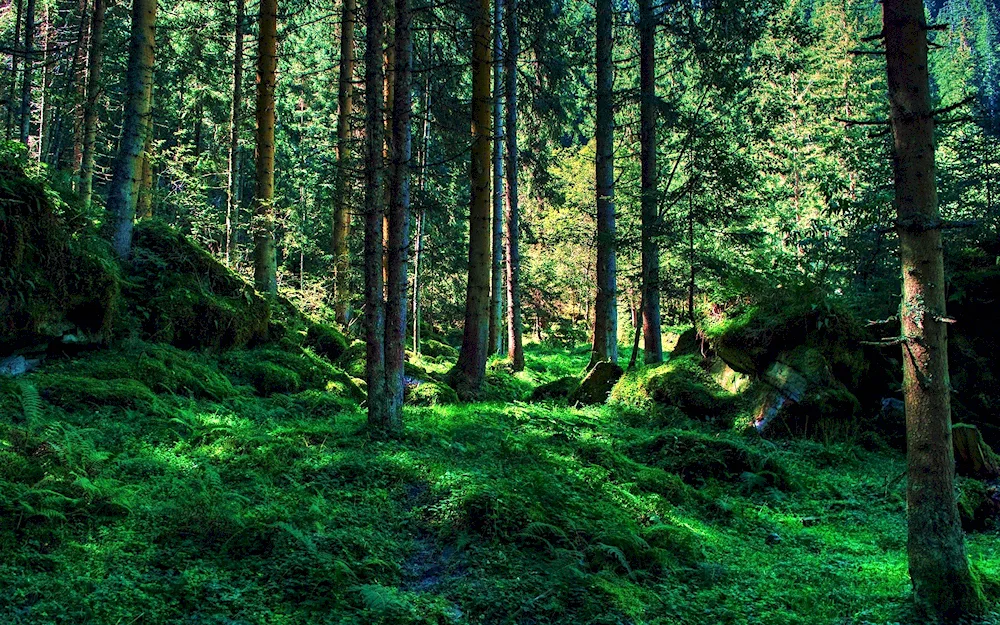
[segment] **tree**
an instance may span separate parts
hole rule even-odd
[[[384,24],[383,0],[368,0],[365,15],[365,86],[364,209],[365,226],[364,233],[364,258],[366,361],[368,424],[372,429],[380,430],[390,423],[385,383],[385,344],[386,326],[383,267],[383,221],[385,216],[383,182],[384,102],[383,98],[384,80],[382,57]]]
[[[245,7],[245,0],[235,0],[233,80],[230,117],[227,177],[226,216],[225,227],[225,259],[228,264],[232,262],[233,249],[235,245],[235,224],[238,220],[238,214],[240,203],[240,142],[239,137],[242,118],[243,62],[243,50]]]
[[[488,348],[490,289],[490,258],[491,220],[490,216],[491,110],[490,85],[491,62],[490,1],[486,0],[471,0],[473,46],[472,53],[472,147],[471,152],[468,269],[467,291],[462,344],[457,362],[451,377],[456,390],[461,396],[469,397],[477,393],[484,379]],[[508,198],[514,194],[514,189],[508,189]]]
[[[596,149],[595,176],[596,182],[597,231],[596,289],[594,339],[589,369],[601,361],[618,362],[617,311],[616,224],[614,197],[614,124],[613,91],[614,68],[612,56],[613,46],[613,13],[611,0],[598,0],[596,12],[597,27],[596,40],[596,123],[595,127]]]
[[[80,194],[85,205],[89,204],[92,198],[95,161],[95,152],[99,114],[98,100],[100,95],[101,68],[104,43],[104,29],[106,0],[94,0],[90,29],[90,48],[88,56],[88,69],[83,129],[83,151],[80,175]]]
[[[517,11],[519,6],[517,0],[511,0],[505,18],[508,46],[505,58],[507,113],[506,118],[507,170],[506,235],[508,323],[508,352],[513,371],[521,371],[525,366],[522,337],[520,278],[519,225],[520,214],[518,177],[519,171],[519,156],[517,127],[518,119],[517,60],[520,53],[520,35]]]
[[[655,66],[655,20],[651,0],[639,0],[640,68],[640,107],[641,217],[642,317],[645,363],[658,363],[663,361],[660,312],[659,251],[655,238],[659,223],[658,217],[656,119]]]
[[[334,307],[337,321],[345,326],[348,322],[348,281],[350,265],[348,240],[351,222],[351,216],[347,194],[348,168],[350,161],[351,117],[353,110],[353,79],[355,60],[355,44],[356,0],[344,0],[342,14],[340,52],[340,63],[338,83],[337,158],[338,167],[334,195],[333,253],[334,257]]]
[[[900,311],[903,344],[904,392],[907,438],[907,500],[909,569],[916,602],[933,617],[950,621],[983,611],[982,597],[969,568],[955,497],[949,377],[947,355],[947,324],[941,230],[936,191],[934,120],[931,109],[928,70],[927,24],[922,0],[884,0],[883,17],[892,131],[895,145],[894,170],[897,218],[903,281],[903,295]]]
[[[385,361],[386,408],[382,430],[393,432],[401,430],[403,402],[407,300],[407,268],[409,247],[410,199],[409,165],[412,145],[411,126],[411,97],[412,41],[410,0],[395,0],[394,56],[395,64],[393,75],[394,84],[391,121],[391,153],[389,191],[386,304]]]
[[[152,88],[157,0],[133,0],[130,44],[126,80],[126,98],[123,127],[119,150],[115,161],[107,199],[107,208],[112,227],[112,245],[120,258],[127,259],[131,253],[132,235],[136,213],[137,192],[140,181],[143,154],[151,127],[149,120],[151,114],[150,99]]]
[[[504,126],[503,87],[501,66],[504,62],[502,40],[503,0],[494,0],[494,42],[493,113],[494,132],[493,151],[493,189],[491,287],[489,347],[492,352],[497,353],[501,352],[503,309],[503,279],[504,185]]]
[[[36,0],[27,0],[25,15],[23,51],[24,57],[20,118],[21,123],[20,130],[20,142],[27,145],[29,138],[31,123],[32,83],[34,44],[34,36],[35,24],[34,20]]]
[[[259,37],[256,115],[257,128],[256,141],[256,190],[254,224],[254,277],[257,290],[272,295],[277,293],[277,266],[274,233],[274,169],[275,147],[275,93],[277,62],[277,0],[261,0],[259,18]]]

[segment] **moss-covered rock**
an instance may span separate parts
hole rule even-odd
[[[568,402],[572,405],[585,405],[602,404],[606,402],[613,388],[624,373],[623,369],[615,363],[603,361],[597,363],[584,378],[577,389],[570,394]]]
[[[305,338],[305,344],[312,348],[316,353],[334,363],[347,349],[347,340],[339,330],[328,325],[313,322],[308,325]]]
[[[432,406],[458,403],[459,399],[457,393],[450,387],[445,384],[436,382],[426,382],[407,388],[405,400],[407,404],[418,406]]]
[[[436,358],[442,358],[453,361],[458,359],[458,350],[452,346],[433,339],[429,339],[421,342],[421,355]]]
[[[144,384],[136,380],[127,378],[107,379],[100,379],[77,375],[59,374],[38,374],[32,376],[31,381],[37,388],[42,399],[53,405],[61,407],[69,411],[85,411],[107,406],[145,410],[149,412],[157,400],[156,395]]]
[[[265,341],[268,337],[271,309],[267,301],[255,291],[251,285],[219,262],[208,252],[174,229],[155,220],[147,220],[137,225],[133,243],[133,268],[128,295],[134,306],[136,315],[141,321],[142,335],[152,341],[168,343],[186,349],[234,349]]]
[[[321,390],[360,401],[366,396],[348,374],[315,355],[303,350],[281,350],[270,348],[259,348],[251,350],[239,350],[228,353],[222,360],[223,369],[238,382],[251,385],[261,396],[269,396],[278,393],[295,393],[308,390]]]
[[[358,378],[365,378],[366,374],[366,342],[355,339],[336,362],[338,366],[353,377]]]
[[[538,386],[530,394],[529,400],[535,402],[555,400],[567,400],[572,393],[576,391],[580,384],[580,379],[574,376],[565,376]]]
[[[650,372],[646,378],[645,385],[650,397],[657,403],[677,407],[690,416],[703,419],[728,414],[733,407],[734,396],[720,387],[700,365],[701,357],[694,355],[687,355],[671,360]]]

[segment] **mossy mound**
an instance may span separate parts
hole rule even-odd
[[[416,406],[434,406],[460,403],[457,393],[450,387],[445,384],[436,382],[426,382],[407,389],[405,401],[408,404]]]
[[[252,386],[261,396],[269,396],[278,393],[296,393],[308,390],[319,390],[360,401],[366,396],[348,374],[315,355],[301,349],[288,351],[270,348],[259,348],[250,350],[236,350],[225,355],[221,362],[223,369],[237,381]]]
[[[353,377],[358,378],[365,378],[366,374],[366,342],[357,340],[352,342],[342,355],[338,359],[336,363],[343,370]]]
[[[649,372],[644,380],[647,394],[657,403],[676,407],[692,417],[702,419],[721,416],[730,414],[734,406],[734,396],[718,385],[708,372],[702,368],[700,356],[688,355],[677,358],[672,358],[666,363]]]
[[[458,359],[458,349],[434,339],[429,339],[421,343],[421,355],[433,358],[441,358],[454,361]]]
[[[157,401],[156,395],[142,382],[126,377],[107,379],[100,379],[77,375],[46,373],[31,376],[31,383],[36,387],[42,399],[51,404],[69,411],[88,411],[107,406],[140,410],[151,413]]]
[[[347,341],[344,335],[338,330],[328,325],[312,322],[307,327],[305,339],[305,344],[313,349],[317,354],[326,358],[333,363],[347,350]]]
[[[142,334],[151,341],[168,343],[184,349],[211,349],[222,350],[244,347],[267,339],[271,311],[267,301],[256,292],[251,285],[213,258],[211,254],[174,229],[156,220],[148,220],[137,225],[133,242],[133,256],[129,295],[142,328]]]
[[[605,403],[615,385],[622,376],[624,372],[620,366],[612,362],[603,361],[597,363],[584,378],[574,392],[570,394],[568,400],[570,404],[591,405]]]
[[[538,386],[534,389],[529,397],[529,401],[535,402],[557,400],[565,401],[580,386],[580,379],[574,376],[565,376],[552,381]]]
[[[68,332],[83,332],[102,339],[107,338],[120,306],[121,275],[108,245],[99,239],[95,230],[61,199],[50,187],[41,170],[29,164],[23,154],[0,150],[0,352],[40,344]]]

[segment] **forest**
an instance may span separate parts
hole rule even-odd
[[[0,0],[0,541],[0,622],[7,624],[404,625],[801,625],[1000,624],[1000,364],[1000,328],[989,317],[1000,298],[1000,0]]]

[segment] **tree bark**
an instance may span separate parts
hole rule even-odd
[[[597,234],[596,288],[594,340],[589,369],[601,361],[618,362],[616,238],[616,221],[614,197],[614,178],[613,155],[614,144],[613,71],[613,10],[611,0],[598,0],[596,11],[597,28],[596,37],[596,162],[595,166],[596,188]]]
[[[375,430],[381,430],[389,419],[385,381],[385,333],[386,327],[383,270],[383,229],[385,193],[383,187],[384,99],[383,46],[384,18],[382,0],[368,0],[365,15],[365,94],[366,114],[365,118],[364,209],[365,224],[364,231],[365,330],[366,334],[366,366],[368,425]]]
[[[517,12],[517,0],[510,0],[505,19],[508,42],[508,47],[505,59],[507,112],[506,119],[507,171],[506,222],[507,290],[508,320],[508,353],[513,371],[521,371],[525,366],[522,335],[522,314],[520,300],[519,210],[519,153],[517,137],[518,101],[517,96],[517,60],[520,53],[520,36]]]
[[[981,593],[970,571],[954,491],[954,463],[951,426],[945,299],[945,281],[936,186],[934,125],[929,93],[927,29],[923,0],[884,0],[883,15],[892,129],[895,143],[894,172],[903,287],[900,315],[904,341],[903,356],[904,380],[903,386],[907,429],[907,501],[909,570],[916,602],[932,619],[950,621],[981,613],[984,607]]]
[[[655,24],[651,0],[639,0],[640,66],[641,228],[641,247],[644,354],[646,363],[658,363],[663,361],[660,315],[659,277],[659,249],[654,237],[658,224],[656,154],[655,47]]]
[[[35,0],[27,0],[25,15],[24,36],[23,44],[24,62],[22,85],[20,117],[21,124],[20,129],[20,142],[27,145],[29,140],[31,121],[31,102],[32,88],[33,58]]]
[[[348,305],[349,301],[348,282],[350,263],[348,243],[351,223],[351,215],[347,194],[350,162],[351,118],[353,111],[353,78],[355,62],[355,28],[357,7],[356,0],[344,0],[342,15],[340,61],[338,84],[338,113],[337,176],[335,180],[334,201],[333,247],[334,261],[334,307],[336,320],[346,327],[349,321]]]
[[[233,79],[233,85],[231,102],[229,148],[227,172],[227,197],[225,231],[225,258],[227,265],[232,265],[232,255],[236,244],[235,237],[235,224],[238,220],[238,214],[240,206],[240,160],[239,156],[240,144],[239,138],[242,115],[243,49],[245,11],[245,0],[235,0],[235,21]]]
[[[407,300],[407,271],[409,247],[410,199],[409,163],[411,158],[412,140],[410,124],[411,112],[411,95],[412,43],[410,0],[395,0],[394,61],[393,79],[394,83],[391,140],[392,144],[389,189],[390,202],[388,211],[387,286],[385,349],[386,367],[385,371],[387,404],[386,419],[382,429],[389,432],[397,432],[402,428]]]
[[[490,290],[491,199],[490,195],[491,131],[491,98],[490,94],[491,48],[490,0],[470,0],[472,4],[473,49],[472,54],[472,141],[470,175],[470,228],[467,293],[463,339],[457,363],[452,377],[455,388],[459,395],[468,398],[478,393],[485,376],[485,367],[488,354]]]
[[[20,31],[22,19],[23,7],[23,0],[17,0],[15,14],[14,49],[11,53],[11,81],[7,105],[6,134],[6,140],[11,140],[13,129],[13,113],[15,106],[15,95],[17,87],[18,65],[19,56],[15,46],[20,42],[21,35]]]
[[[254,274],[256,288],[261,292],[273,295],[277,293],[276,270],[277,261],[274,239],[274,206],[275,102],[275,91],[277,63],[277,0],[261,0],[259,18],[259,45],[257,69],[256,133],[256,196],[253,228],[254,236]]]
[[[91,18],[90,48],[88,56],[88,70],[85,107],[84,112],[83,151],[80,175],[80,192],[84,205],[88,205],[92,199],[97,125],[99,120],[100,77],[103,49],[103,37],[105,18],[106,0],[94,0],[93,11]]]
[[[492,191],[493,203],[492,223],[491,290],[489,340],[489,348],[492,353],[499,353],[501,349],[503,314],[503,277],[504,187],[504,151],[503,88],[501,66],[504,61],[502,41],[503,0],[494,0],[494,45],[493,110],[494,136],[493,147],[493,187]]]
[[[84,136],[87,77],[87,67],[84,60],[89,41],[88,0],[79,0],[79,23],[76,44],[72,61],[71,75],[74,82],[75,91],[73,105],[73,149],[72,172],[78,176],[82,168]],[[76,183],[79,192],[79,178]]]
[[[414,353],[420,354],[420,325],[421,321],[420,294],[420,272],[426,216],[426,212],[421,205],[417,220],[416,237],[414,248],[413,309],[413,349]],[[418,178],[418,190],[421,195],[425,191],[430,133],[430,73],[426,72],[425,76],[422,111],[420,160]],[[428,34],[428,62],[433,57],[433,29]]]
[[[107,202],[108,213],[112,224],[112,245],[119,257],[126,260],[130,255],[133,229],[136,212],[136,192],[141,174],[141,161],[149,128],[148,119],[151,113],[149,96],[151,92],[155,42],[155,23],[157,0],[133,0],[132,17],[132,31],[126,80],[126,102],[122,136],[112,175]]]

